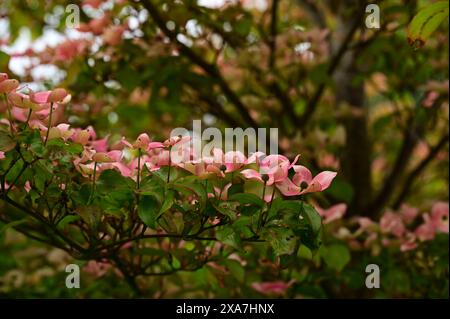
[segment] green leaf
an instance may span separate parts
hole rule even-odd
[[[181,263],[176,257],[172,255],[172,258],[171,263],[173,268],[176,269],[180,269],[181,267]]]
[[[322,219],[318,212],[316,211],[314,207],[308,204],[304,203],[302,203],[302,209],[300,215],[301,217],[305,218],[307,222],[310,226],[313,233],[313,235],[318,235],[322,227]]]
[[[164,188],[164,184],[162,180],[157,176],[151,176],[143,179],[139,189],[135,191],[142,195],[150,195],[154,196],[159,199],[158,200],[162,202],[163,200]]]
[[[235,201],[239,202],[242,205],[254,205],[260,207],[264,207],[265,203],[261,198],[254,194],[250,193],[238,193],[240,194],[235,194],[229,197],[229,201]]]
[[[224,215],[229,217],[232,220],[236,220],[237,218],[237,204],[232,202],[221,202],[217,203],[211,202],[214,208],[220,213]]]
[[[65,226],[71,223],[80,219],[81,217],[78,215],[68,215],[64,217],[59,221],[59,222],[57,226],[58,228],[63,229],[65,228]]]
[[[142,221],[148,226],[153,229],[156,229],[156,223],[158,215],[158,213],[160,209],[158,200],[153,196],[151,195],[143,195],[140,199],[138,210],[138,214]]]
[[[350,253],[348,249],[345,245],[339,244],[334,244],[329,246],[322,246],[319,251],[327,266],[338,271],[342,271],[344,267],[348,264],[351,258]]]
[[[9,151],[15,147],[16,143],[9,135],[9,134],[3,131],[0,131],[0,151],[5,152]]]
[[[141,73],[135,70],[129,65],[126,65],[117,71],[117,78],[121,85],[128,91],[132,91],[135,87],[139,85],[140,81],[140,77]]]
[[[80,154],[84,149],[83,145],[75,143],[68,143],[65,147],[66,151],[70,153],[71,154]]]
[[[172,190],[168,190],[165,195],[166,195],[163,203],[159,212],[158,217],[171,208],[174,202],[174,200],[175,192]]]
[[[225,261],[224,259],[224,264],[229,270],[232,275],[241,283],[243,283],[245,280],[245,270],[239,262],[235,260],[230,259],[226,259]]]
[[[117,215],[118,211],[133,204],[135,196],[133,192],[135,187],[134,181],[129,178],[123,176],[118,172],[114,170],[104,170],[101,174],[97,182],[96,195],[101,199],[100,202],[101,207],[109,213]]]
[[[29,220],[23,219],[21,220],[19,220],[13,221],[4,225],[0,228],[0,234],[4,233],[7,229],[12,228],[13,228],[22,224],[26,223]]]
[[[205,208],[207,200],[207,193],[205,188],[203,184],[196,179],[197,177],[193,176],[189,176],[189,177],[179,179],[176,183],[171,183],[171,188],[175,189],[178,191],[183,192],[187,192],[195,194],[197,196],[202,210]]]
[[[411,22],[408,28],[408,42],[416,48],[422,47],[430,36],[449,15],[449,1],[439,1],[431,4],[420,10]]]
[[[264,230],[262,233],[263,238],[269,242],[274,251],[275,255],[279,256],[282,255],[287,254],[289,255],[293,253],[297,245],[297,238],[291,230],[287,228],[276,227],[272,227]]]
[[[0,51],[0,71],[1,69],[3,73],[5,70],[9,70],[9,66],[10,56],[6,53],[2,51]]]
[[[225,226],[219,227],[218,227],[216,231],[216,235],[217,239],[223,243],[233,247],[237,249],[241,249],[241,239],[239,235],[232,226],[228,225]]]

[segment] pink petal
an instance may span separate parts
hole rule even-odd
[[[113,160],[113,161],[118,162],[121,160],[122,156],[122,151],[118,150],[113,150],[115,151],[111,151],[106,154]]]
[[[112,163],[113,167],[114,167],[120,172],[122,176],[127,177],[131,177],[132,173],[132,171],[129,167],[122,163],[118,162],[114,163]]]
[[[0,93],[8,93],[15,90],[19,86],[19,82],[15,79],[8,79],[1,82],[0,83]]]
[[[222,150],[223,149],[217,148],[213,148],[212,152],[213,154],[214,163],[219,164],[223,164],[224,162],[224,154]]]
[[[286,178],[282,181],[276,182],[275,185],[282,194],[286,196],[295,196],[300,194],[300,187],[294,184],[289,178]]]
[[[255,170],[251,169],[245,169],[240,172],[245,178],[250,179],[255,179],[260,181],[263,182],[261,174]]]
[[[309,169],[304,166],[300,165],[294,165],[293,168],[295,172],[293,179],[294,184],[300,186],[302,182],[311,183],[312,179],[312,174]]]
[[[334,205],[327,209],[323,209],[319,207],[315,207],[320,215],[324,218],[323,223],[326,224],[339,219],[343,217],[345,214],[347,210],[347,204],[343,203],[338,204]]]
[[[295,283],[295,280],[292,280],[288,282],[277,281],[273,282],[255,282],[251,284],[252,288],[261,293],[266,295],[270,295],[274,294],[279,295],[283,295],[292,284]]]
[[[133,146],[136,148],[146,149],[148,146],[150,142],[150,138],[147,133],[144,133],[140,134],[134,143]]]
[[[231,151],[224,154],[224,165],[227,167],[226,172],[232,172],[240,168],[245,164],[247,159],[246,159],[245,155],[238,151]]]
[[[298,154],[294,159],[290,165],[289,164],[289,169],[293,167],[298,160],[298,159],[300,156],[300,154]]]
[[[254,163],[259,164],[262,158],[263,159],[266,155],[266,154],[260,151],[254,153],[247,159],[246,164],[250,164]]]
[[[0,73],[0,82],[2,82],[8,79],[8,74],[4,73]]]
[[[449,203],[447,202],[438,202],[433,205],[431,213],[431,222],[435,228],[441,232],[449,234]]]
[[[49,98],[52,92],[53,91],[43,91],[45,92],[41,92],[33,93],[35,92],[30,92],[30,100],[34,103],[40,104],[44,104],[49,102]]]
[[[323,171],[313,178],[312,182],[318,182],[321,186],[321,190],[319,191],[322,191],[328,188],[333,180],[337,174],[336,172],[327,171]]]
[[[159,148],[164,148],[164,144],[160,142],[150,142],[148,145],[147,151],[148,150]]]
[[[322,187],[321,184],[316,181],[312,181],[307,187],[300,192],[300,194],[304,194],[309,193],[318,192],[322,191]]]
[[[100,140],[92,141],[92,147],[98,152],[106,152],[108,148],[108,137],[106,137]]]
[[[27,115],[28,111],[24,109],[16,107],[13,107],[11,112],[13,117],[17,120],[23,122],[25,122],[27,118]]]

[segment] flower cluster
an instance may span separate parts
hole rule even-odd
[[[348,241],[350,246],[354,249],[372,249],[374,253],[377,253],[381,247],[397,247],[403,252],[416,249],[420,243],[433,240],[438,233],[449,234],[449,202],[435,202],[431,208],[431,212],[420,213],[420,209],[403,204],[397,212],[390,210],[386,210],[378,222],[366,217],[356,217],[351,220],[358,228],[352,232],[346,227],[340,227],[335,234],[335,237]],[[324,210],[317,206],[317,211],[325,218],[323,223],[327,223],[339,219],[345,214],[346,208],[345,204],[339,204]]]
[[[24,122],[34,129],[38,129],[45,143],[54,139],[59,139],[83,145],[83,152],[72,161],[75,167],[83,176],[96,179],[102,171],[113,169],[119,171],[123,176],[132,178],[138,181],[144,168],[151,172],[165,166],[178,167],[203,179],[224,177],[228,173],[235,173],[246,179],[258,181],[266,189],[264,198],[267,202],[272,201],[276,191],[285,196],[295,196],[315,192],[320,192],[328,188],[337,172],[323,171],[314,177],[309,169],[301,165],[296,165],[299,155],[292,162],[286,157],[282,155],[267,155],[261,152],[257,152],[247,157],[239,151],[224,152],[220,149],[214,148],[209,156],[198,156],[190,145],[190,136],[174,136],[163,142],[155,142],[145,133],[140,134],[135,141],[131,142],[124,138],[110,146],[107,138],[98,139],[95,131],[91,126],[85,129],[71,128],[69,124],[61,123],[54,126],[52,119],[52,113],[60,106],[70,102],[70,96],[65,89],[59,88],[50,91],[36,92],[29,90],[28,95],[19,91],[19,82],[1,73],[0,92],[5,94],[9,118],[3,122],[10,127],[12,132],[16,131],[19,122]],[[293,176],[289,176],[292,168]]]

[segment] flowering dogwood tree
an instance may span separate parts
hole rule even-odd
[[[118,279],[124,279],[134,296],[284,296],[431,297],[448,295],[448,1],[381,1],[379,25],[367,24],[366,1],[212,1],[106,0],[62,1],[5,0],[0,7],[0,173],[1,180],[0,237],[19,232],[51,249],[58,249],[48,255],[53,270],[75,259],[92,278],[103,278],[105,285],[99,291],[114,291]],[[278,128],[279,154],[246,153],[215,148],[205,155],[191,147],[190,137],[169,135],[174,127],[190,128],[195,118],[210,128]],[[379,263],[387,279],[380,290],[369,291],[363,282],[365,265]],[[0,255],[0,282],[14,291],[14,271],[4,270],[1,261],[18,249],[5,247],[5,256]],[[26,29],[35,44],[18,50],[14,40],[23,38]],[[58,37],[57,44],[45,45],[46,38]],[[112,295],[131,296],[119,290]],[[182,151],[183,161],[173,160]],[[1,33],[4,20],[7,32]]]

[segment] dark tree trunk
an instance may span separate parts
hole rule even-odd
[[[370,202],[372,194],[371,173],[371,145],[367,127],[367,111],[363,81],[356,81],[356,76],[361,73],[356,62],[355,51],[347,51],[344,56],[341,63],[334,76],[336,93],[337,104],[340,109],[340,113],[343,114],[342,121],[346,131],[346,143],[345,148],[341,156],[341,160],[344,177],[352,186],[354,191],[354,195],[349,208],[349,214],[367,215],[371,213],[365,210]],[[345,19],[343,16],[342,25],[340,34],[346,34],[348,29],[357,22],[354,18]]]

